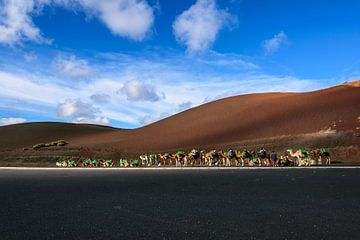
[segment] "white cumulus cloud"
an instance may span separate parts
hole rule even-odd
[[[146,0],[57,0],[4,0],[0,2],[0,44],[10,45],[19,44],[25,41],[32,41],[40,44],[45,43],[50,43],[51,41],[43,36],[42,32],[34,23],[32,18],[36,15],[40,15],[44,6],[49,6],[60,7],[74,11],[83,11],[88,15],[99,19],[113,34],[139,41],[143,40],[149,32],[154,22],[154,10]]]
[[[21,1],[17,0],[5,0],[0,2],[0,43],[9,45],[18,44],[24,39],[39,43],[49,42],[43,37],[39,28],[35,26],[32,20],[32,15],[37,12],[38,1],[30,0]]]
[[[70,118],[71,122],[78,123],[89,123],[94,124],[107,125],[109,124],[109,120],[105,117],[99,116],[101,112],[99,108],[97,108],[90,104],[84,102],[79,99],[67,99],[66,101],[58,105],[58,110],[57,108],[58,116],[61,117]]]
[[[154,21],[154,17],[153,8],[144,0],[80,0],[81,5],[88,11],[95,15],[97,17],[110,29],[113,34],[121,36],[128,37],[134,40],[143,40],[152,27]]]
[[[68,57],[60,56],[56,57],[54,61],[53,62],[53,67],[59,72],[67,76],[77,78],[88,77],[92,75],[93,71],[86,60],[77,58],[73,55],[72,55]]]
[[[127,97],[127,100],[132,101],[147,101],[154,102],[158,101],[164,97],[157,93],[156,88],[155,86],[149,83],[144,82],[136,80],[132,80],[125,82],[123,87],[117,93],[121,93]]]
[[[288,43],[288,38],[286,34],[282,31],[281,31],[272,38],[264,41],[263,46],[265,53],[270,55],[273,54],[279,50],[281,46]]]
[[[0,118],[0,126],[2,126],[14,124],[23,123],[27,121],[26,119],[22,118],[16,118],[13,117],[9,118]]]
[[[229,20],[235,19],[236,18],[225,10],[218,9],[217,5],[215,0],[196,0],[198,1],[187,10],[182,13],[178,16],[173,24],[173,30],[177,40],[182,43],[185,44],[189,53],[202,52],[210,48],[210,47],[216,39],[219,32]]]

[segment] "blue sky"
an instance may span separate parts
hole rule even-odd
[[[12,0],[0,0],[0,125],[36,121],[56,121],[103,124],[124,128],[139,127],[195,106],[224,97],[247,93],[281,91],[309,91],[356,79],[360,77],[360,1],[303,0],[295,1],[265,0],[185,0],[179,1],[157,0],[33,0],[22,1]]]

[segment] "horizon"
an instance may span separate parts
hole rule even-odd
[[[0,125],[28,122],[61,122],[97,124],[129,129],[141,127],[183,111],[221,98],[251,93],[272,92],[305,92],[322,89],[360,78],[360,21],[357,17],[360,7],[360,3],[347,4],[340,1],[329,2],[322,0],[314,3],[309,0],[285,3],[279,0],[268,1],[230,0],[226,1],[204,0],[188,0],[175,3],[162,0],[115,0],[111,1],[77,0],[32,0],[26,1],[0,0]]]
[[[132,130],[144,127],[176,115],[191,109],[193,108],[200,107],[206,104],[229,98],[234,97],[245,95],[259,94],[276,93],[307,93],[317,91],[325,90],[329,88],[335,87],[343,85],[351,85],[356,82],[360,82],[360,80],[355,80],[351,81],[346,81],[337,85],[326,87],[328,88],[314,89],[309,91],[297,92],[294,91],[290,92],[270,92],[250,93],[246,93],[238,95],[223,97],[224,98],[214,99],[205,103],[203,103],[197,106],[190,107],[181,111],[157,120],[145,125],[130,128],[122,127],[118,127],[106,124],[100,124],[92,122],[86,123],[88,122],[76,122],[54,121],[27,121],[15,123],[5,124],[0,126],[5,126],[23,124],[49,123],[65,124],[88,125],[93,125],[101,127],[107,127],[111,128],[128,130]]]

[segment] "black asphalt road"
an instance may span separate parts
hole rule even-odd
[[[49,239],[226,239],[360,239],[360,169],[291,169],[289,170],[149,170],[121,171],[111,170],[79,171],[50,170],[0,170],[0,240]]]

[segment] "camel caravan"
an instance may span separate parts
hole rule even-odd
[[[229,151],[219,151],[215,150],[207,151],[201,151],[194,149],[189,152],[179,151],[175,153],[146,154],[140,155],[138,159],[129,160],[127,159],[120,159],[118,166],[121,167],[162,167],[169,166],[182,167],[205,166],[211,167],[212,166],[227,167],[236,166],[243,167],[247,166],[251,167],[256,166],[274,167],[295,166],[304,166],[327,165],[331,164],[329,149],[325,148],[312,150],[308,150],[304,148],[294,151],[291,149],[286,150],[284,155],[278,156],[277,152],[273,151],[267,152],[263,147],[259,152],[251,151],[245,149],[242,151],[230,149]],[[115,163],[113,160],[95,159],[68,159],[57,162],[55,166],[62,167],[115,167]]]

